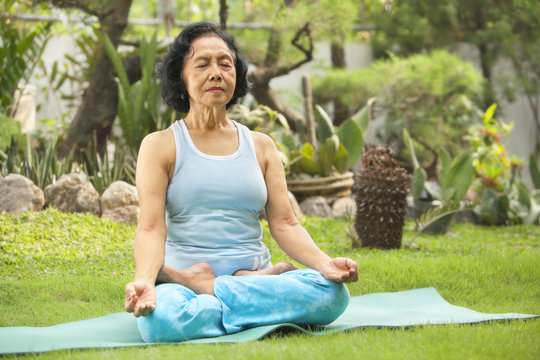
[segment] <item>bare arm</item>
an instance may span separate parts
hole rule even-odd
[[[164,263],[165,243],[166,238],[165,207],[166,192],[171,170],[174,166],[174,142],[171,132],[166,130],[148,135],[143,141],[140,148],[137,162],[136,181],[139,203],[141,213],[135,233],[134,254],[136,269],[134,281],[126,285],[126,296],[125,309],[137,316],[146,315],[155,308],[155,292],[154,285],[158,274]]]
[[[270,232],[282,250],[292,258],[302,264],[319,271],[329,280],[343,282],[357,281],[358,277],[357,265],[353,260],[345,258],[331,258],[321,250],[317,246],[311,237],[298,221],[294,214],[288,198],[287,186],[283,167],[275,145],[271,138],[262,134],[254,133],[254,138],[256,145],[259,162],[263,171],[268,192],[268,199],[266,207],[266,215],[268,220]]]

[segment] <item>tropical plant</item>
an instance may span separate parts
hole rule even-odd
[[[540,178],[534,154],[529,157],[529,168],[535,189],[529,190],[520,178],[520,171],[524,162],[515,156],[509,157],[502,141],[504,137],[509,136],[512,129],[512,124],[505,124],[493,118],[497,106],[493,104],[483,113],[481,123],[472,126],[466,138],[472,145],[473,151],[475,176],[474,189],[481,202],[475,209],[475,213],[479,216],[480,222],[486,225],[503,225],[524,223],[528,224],[537,223],[540,215]]]
[[[25,85],[30,77],[34,69],[40,60],[41,56],[50,37],[49,34],[51,23],[43,23],[33,26],[28,30],[22,27],[16,28],[12,22],[3,19],[0,23],[0,31],[2,38],[0,45],[0,81],[0,111],[14,114],[16,110],[19,99],[14,98],[15,91]]]
[[[478,180],[476,184],[476,190],[479,195],[482,195],[485,189],[491,189],[495,191],[501,191],[510,186],[512,168],[521,166],[521,161],[515,157],[509,157],[505,147],[502,142],[503,137],[507,137],[511,132],[513,125],[512,123],[507,124],[497,121],[494,116],[497,105],[493,103],[482,115],[482,121],[474,125],[469,128],[468,134],[465,138],[472,146],[474,158],[473,163],[476,177]]]
[[[444,148],[440,148],[438,152],[438,157],[440,161],[440,171],[437,172],[437,184],[431,182],[427,182],[427,177],[426,173],[419,163],[415,154],[414,143],[407,130],[403,129],[403,135],[404,143],[408,146],[414,168],[411,188],[415,207],[415,216],[417,223],[417,230],[433,233],[446,232],[451,222],[453,213],[471,208],[468,206],[464,207],[461,203],[472,183],[473,175],[472,154],[468,151],[461,153],[452,160],[448,153]],[[434,199],[439,200],[439,205],[436,211],[432,210],[425,214],[421,211],[416,210],[421,208],[421,195],[424,190]],[[443,226],[438,227],[433,225],[434,221],[443,218],[444,218]]]
[[[20,123],[11,117],[8,116],[4,113],[0,111],[0,151],[5,151],[10,145],[12,139],[17,139],[21,134],[21,127]]]
[[[440,170],[437,174],[438,186],[426,181],[427,177],[425,171],[421,168],[415,153],[413,140],[405,128],[403,134],[404,141],[409,148],[414,169],[413,175],[412,190],[413,197],[415,201],[419,201],[421,193],[424,189],[434,198],[446,204],[451,201],[459,203],[464,197],[471,185],[473,177],[473,161],[472,154],[468,151],[463,152],[453,159],[444,148],[440,148],[438,152],[438,156],[440,160]]]
[[[358,161],[362,154],[364,139],[364,134],[369,122],[369,114],[372,100],[367,105],[338,127],[334,126],[329,116],[322,107],[315,105],[316,113],[317,111],[315,138],[300,145],[296,137],[290,134],[284,135],[278,147],[289,161],[285,166],[290,168],[290,177],[299,177],[328,176],[346,172]]]
[[[407,204],[406,197],[409,192],[410,176],[407,171],[399,166],[390,149],[379,145],[367,146],[362,156],[362,169],[358,175],[353,188],[355,195],[357,211],[355,227],[360,243],[353,242],[353,247],[360,246],[384,249],[401,248],[403,227],[407,213]]]
[[[353,71],[345,70],[333,70],[313,79],[314,98],[320,103],[330,101],[333,96],[338,96],[341,102],[354,109],[371,97],[377,97],[375,112],[386,118],[385,125],[378,130],[377,137],[381,143],[395,144],[396,157],[403,161],[409,158],[408,149],[402,142],[402,129],[406,127],[417,144],[417,157],[426,170],[429,176],[435,176],[438,153],[437,149],[442,146],[453,156],[469,146],[462,138],[471,122],[475,120],[473,102],[482,91],[482,77],[472,65],[445,51],[438,50],[428,53],[415,55],[407,58],[391,55],[389,59],[376,61],[366,68]]]
[[[237,121],[247,126],[250,130],[263,132],[273,137],[277,134],[275,133],[282,130],[289,131],[289,126],[287,121],[283,115],[277,111],[263,105],[259,105],[253,109],[243,104],[236,104],[228,110],[227,115],[229,118]]]
[[[22,136],[17,139],[13,138],[9,147],[5,153],[0,153],[0,173],[5,176],[11,173],[19,174],[25,176],[42,189],[53,182],[62,175],[74,171],[78,171],[78,167],[71,156],[60,158],[57,154],[57,144],[58,138],[45,141],[39,141],[38,147],[32,148],[31,144],[34,139],[28,134]]]
[[[89,143],[89,147],[82,152],[80,157],[82,161],[84,172],[87,176],[88,180],[91,182],[98,193],[102,194],[113,182],[121,180],[134,184],[135,182],[135,159],[133,155],[127,153],[123,147],[115,146],[113,158],[111,160],[108,150],[100,153],[97,148],[97,138],[95,135],[93,141]]]
[[[102,33],[103,41],[106,51],[114,66],[117,75],[119,100],[118,109],[118,115],[123,135],[123,139],[128,146],[137,152],[142,140],[147,134],[162,128],[163,124],[169,125],[173,117],[170,109],[166,110],[162,114],[160,110],[161,100],[159,93],[159,87],[157,79],[154,75],[154,68],[156,61],[158,47],[157,36],[156,32],[149,40],[143,37],[140,44],[140,54],[142,73],[142,77],[140,81],[132,85],[130,83],[126,71],[118,54],[107,34]]]

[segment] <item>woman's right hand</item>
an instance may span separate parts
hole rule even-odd
[[[147,315],[155,309],[156,299],[156,293],[154,284],[141,280],[136,280],[126,285],[125,308],[126,312],[133,312],[134,316],[138,317]]]

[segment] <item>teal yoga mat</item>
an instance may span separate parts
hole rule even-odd
[[[285,328],[314,335],[318,335],[364,327],[407,327],[416,325],[457,323],[464,324],[498,320],[534,318],[539,316],[515,313],[495,314],[480,313],[466,308],[452,305],[445,301],[434,287],[392,293],[378,293],[352,297],[347,310],[331,324],[313,329],[307,329],[289,323],[256,327],[233,334],[212,338],[200,339],[182,342],[181,344],[220,343],[246,342],[260,339],[277,330]],[[42,352],[64,349],[87,348],[101,348],[156,345],[144,343],[138,332],[135,318],[129,313],[115,313],[106,316],[47,327],[8,327],[0,328],[0,354]]]

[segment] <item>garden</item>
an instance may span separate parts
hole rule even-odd
[[[135,184],[136,158],[143,138],[184,116],[163,105],[155,70],[177,32],[191,22],[205,20],[218,22],[235,36],[250,63],[251,93],[228,111],[229,118],[271,136],[279,150],[295,212],[318,246],[331,256],[347,256],[359,263],[359,282],[347,284],[352,296],[433,287],[450,303],[486,313],[540,314],[540,165],[540,61],[540,6],[534,1],[497,1],[486,11],[487,1],[439,3],[410,0],[323,1],[202,0],[110,1],[5,1],[0,16],[0,272],[0,326],[49,326],[123,311],[124,287],[134,276],[133,241],[138,212]],[[204,345],[165,345],[136,348],[70,350],[26,356],[61,358],[221,358],[225,353],[234,358],[286,358],[352,356],[366,358],[513,358],[532,359],[540,356],[538,319],[464,324],[388,328],[377,327],[317,336],[278,332],[257,342]],[[263,239],[275,263],[289,260],[272,239],[262,212]],[[50,59],[59,38],[69,38],[69,51]],[[368,64],[357,65],[360,48],[371,56]],[[122,191],[119,200],[110,195]],[[510,111],[519,103],[520,112]]]

